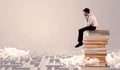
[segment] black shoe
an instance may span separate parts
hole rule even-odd
[[[74,47],[77,48],[83,45],[83,43],[79,43]]]

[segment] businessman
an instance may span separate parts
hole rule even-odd
[[[83,32],[86,30],[95,30],[98,25],[97,22],[96,17],[92,14],[90,13],[90,9],[89,8],[85,8],[84,10],[83,8],[83,15],[85,16],[86,24],[85,22],[85,27],[84,27],[80,29],[79,29],[78,42],[78,44],[74,47],[77,48],[83,45]]]

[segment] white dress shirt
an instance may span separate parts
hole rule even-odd
[[[98,26],[96,18],[93,14],[89,14],[88,16],[85,16],[86,21],[85,26],[87,26],[91,25],[97,27]]]

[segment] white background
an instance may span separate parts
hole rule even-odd
[[[7,47],[15,47],[20,49],[31,50],[35,49],[40,50],[44,50],[49,52],[60,53],[66,53],[76,49],[73,47],[77,44],[78,30],[79,29],[84,26],[84,17],[82,11],[83,9],[87,7],[91,9],[91,12],[95,14],[97,18],[99,27],[96,29],[110,30],[110,40],[108,46],[108,51],[114,50],[115,49],[119,49],[120,47],[119,45],[120,41],[119,25],[120,25],[120,0],[0,0],[0,48]]]

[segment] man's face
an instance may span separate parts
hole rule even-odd
[[[83,13],[84,16],[88,16],[88,13],[84,12]]]

